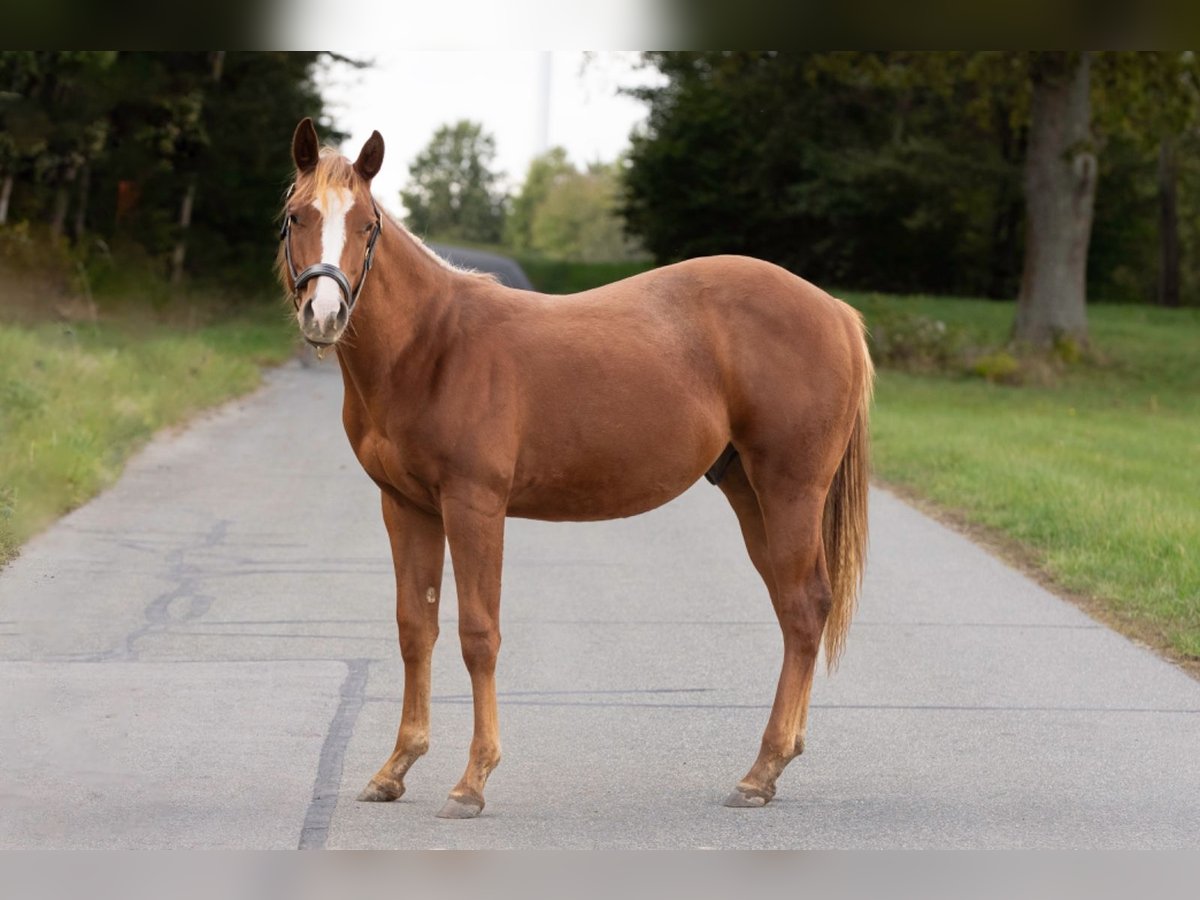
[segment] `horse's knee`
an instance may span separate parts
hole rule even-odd
[[[472,629],[460,629],[460,640],[462,655],[469,672],[494,669],[501,641],[499,630],[493,627]]]
[[[402,660],[406,663],[415,663],[430,657],[439,634],[439,628],[436,622],[425,622],[415,623],[407,621],[398,621],[398,635]]]

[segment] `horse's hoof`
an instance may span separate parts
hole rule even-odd
[[[458,797],[450,796],[441,810],[437,813],[437,817],[447,819],[467,819],[477,817],[482,810],[484,805],[482,800],[477,800],[470,797]]]
[[[734,808],[752,808],[763,807],[769,801],[769,797],[752,789],[747,789],[737,786],[725,799],[724,806]]]
[[[357,796],[358,802],[390,802],[399,799],[405,792],[404,784],[395,782],[383,783],[373,779]]]

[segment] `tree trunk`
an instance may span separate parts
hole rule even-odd
[[[68,211],[70,196],[68,182],[63,181],[58,186],[56,190],[52,215],[50,225],[51,234],[56,239],[63,236]]]
[[[1180,271],[1181,267],[1177,196],[1177,166],[1174,141],[1173,137],[1164,137],[1160,145],[1158,174],[1159,190],[1159,227],[1160,263],[1157,298],[1160,305],[1171,307],[1180,307]]]
[[[2,183],[0,181],[0,226],[7,223],[10,200],[14,184],[14,178],[13,174],[9,173],[4,176]]]
[[[171,284],[176,285],[181,284],[183,277],[183,269],[186,252],[186,235],[191,222],[193,206],[196,192],[196,181],[194,175],[188,181],[181,205],[179,223],[180,235],[173,250],[172,263]]]
[[[1092,224],[1097,168],[1090,124],[1090,58],[1088,53],[1039,52],[1032,63],[1031,119],[1024,174],[1026,224],[1024,263],[1014,330],[1015,339],[1043,349],[1064,338],[1087,344],[1086,293],[1087,254]]]
[[[193,172],[189,179],[181,205],[179,224],[179,235],[172,256],[171,284],[178,285],[182,283],[187,244],[187,236],[190,226],[197,187],[197,175]],[[210,76],[215,86],[221,79],[226,51],[213,51],[210,60]]]
[[[75,241],[79,241],[83,234],[85,228],[90,189],[90,163],[84,163],[81,178],[73,226],[72,235]]]

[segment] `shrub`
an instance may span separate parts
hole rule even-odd
[[[963,331],[940,320],[902,310],[886,310],[872,315],[868,323],[868,339],[872,357],[877,365],[914,371],[961,371],[964,366],[965,336]]]
[[[1022,378],[1021,364],[1013,354],[1006,350],[997,350],[985,354],[975,359],[971,367],[972,372],[992,383],[1017,384],[1021,382]]]
[[[1055,340],[1054,347],[1054,355],[1062,362],[1069,365],[1077,363],[1083,358],[1083,349],[1081,345],[1074,337],[1062,335]]]

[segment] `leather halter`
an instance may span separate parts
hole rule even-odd
[[[323,276],[331,278],[339,287],[347,306],[347,316],[352,311],[372,266],[375,247],[382,230],[382,217],[372,197],[371,202],[375,218],[373,229],[368,239],[364,255],[363,269],[357,287],[352,288],[351,283],[345,272],[335,265],[323,262],[314,263],[297,273],[293,264],[290,245],[291,214],[285,213],[279,236],[283,244],[288,273],[293,282],[292,295],[294,306],[299,307],[299,293],[303,285],[316,278]],[[294,189],[294,184],[288,192],[289,199]]]

